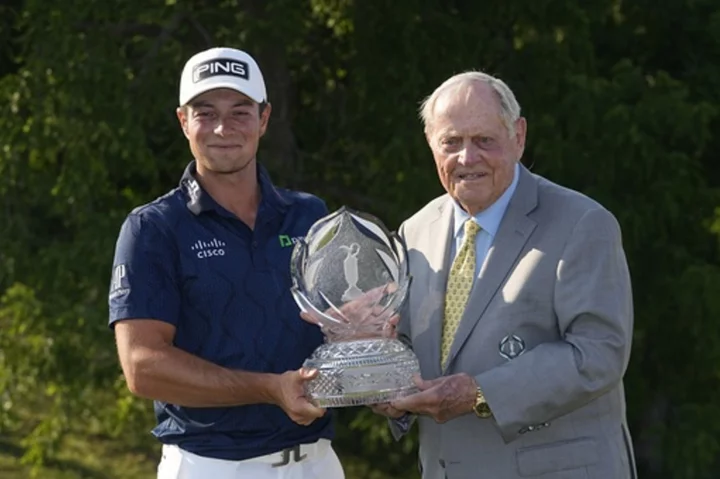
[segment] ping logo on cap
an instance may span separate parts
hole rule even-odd
[[[249,67],[247,63],[236,59],[219,58],[205,61],[194,66],[192,72],[192,82],[196,83],[210,77],[222,75],[236,76],[248,80],[249,78]]]

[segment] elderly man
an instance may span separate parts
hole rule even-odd
[[[320,330],[301,321],[290,291],[291,239],[304,236],[312,224],[328,212],[323,202],[316,197],[275,187],[256,159],[259,141],[266,131],[271,110],[262,74],[255,60],[245,52],[229,48],[212,48],[189,58],[182,72],[177,117],[194,159],[188,165],[177,188],[128,214],[117,241],[110,295],[110,323],[115,332],[120,361],[130,390],[138,396],[155,400],[157,426],[153,433],[163,445],[163,456],[158,469],[158,479],[273,479],[344,478],[342,468],[331,446],[332,418],[305,398],[302,385],[317,374],[300,368],[303,362],[323,340]]]
[[[423,102],[421,114],[427,140],[446,194],[432,201],[404,223],[399,230],[409,249],[410,271],[414,278],[407,306],[397,330],[410,341],[420,361],[423,379],[416,379],[420,392],[373,409],[390,417],[394,436],[399,439],[416,417],[420,432],[420,461],[423,479],[463,478],[626,479],[636,477],[631,442],[627,427],[622,380],[630,355],[633,320],[631,286],[618,223],[612,214],[592,199],[533,174],[520,164],[525,145],[527,125],[512,91],[501,80],[480,72],[467,72],[448,79]]]

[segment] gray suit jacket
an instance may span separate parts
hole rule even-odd
[[[413,282],[398,331],[411,341],[425,379],[463,372],[474,376],[485,395],[495,418],[483,420],[470,413],[440,425],[428,417],[419,417],[420,463],[424,479],[509,479],[533,477],[540,479],[630,479],[636,476],[630,436],[627,429],[622,379],[629,360],[633,323],[631,286],[618,223],[612,214],[590,198],[534,175],[522,166],[519,183],[479,273],[453,343],[446,369],[440,367],[440,341],[445,287],[449,268],[453,210],[450,196],[438,197],[402,224],[399,232],[406,242]],[[514,335],[526,345],[523,353],[509,360],[500,355],[499,345],[505,337]],[[390,424],[397,439],[400,434],[396,424]]]

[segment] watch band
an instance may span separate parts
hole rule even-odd
[[[476,395],[475,404],[473,410],[476,415],[480,418],[484,419],[492,417],[492,413],[482,391],[480,387],[477,387],[476,391]]]

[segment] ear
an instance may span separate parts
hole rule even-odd
[[[527,123],[525,117],[520,117],[515,123],[515,141],[517,145],[521,155],[524,150],[525,146],[527,129]]]
[[[178,107],[176,110],[176,114],[182,130],[185,136],[185,137],[189,139],[188,124],[188,106]]]
[[[260,136],[262,137],[265,133],[267,129],[272,108],[272,105],[269,103],[267,103],[265,108],[262,113],[260,117]]]
[[[432,130],[429,125],[424,128],[424,132],[427,143],[431,150],[433,150],[433,142],[432,144],[433,138],[433,134]]]

